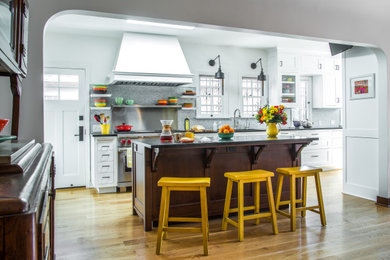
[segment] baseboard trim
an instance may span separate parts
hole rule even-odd
[[[390,208],[390,198],[386,198],[378,196],[377,195],[376,205],[382,206]]]

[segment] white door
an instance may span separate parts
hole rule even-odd
[[[85,84],[85,71],[81,69],[73,69],[45,68],[44,75],[44,141],[52,143],[54,147],[56,167],[56,175],[55,184],[56,188],[77,187],[86,185],[86,177],[88,157],[87,154],[87,138],[85,135],[85,130],[87,114],[86,115],[88,99],[87,96],[88,89]]]

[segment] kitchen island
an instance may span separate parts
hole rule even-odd
[[[133,175],[133,214],[138,214],[144,221],[144,231],[151,231],[154,223],[158,221],[161,189],[156,184],[161,177],[211,177],[211,185],[208,191],[208,216],[222,216],[225,198],[225,192],[227,181],[223,173],[231,171],[245,171],[259,169],[275,172],[275,176],[272,180],[275,191],[277,175],[275,169],[281,167],[291,167],[300,165],[300,154],[303,148],[318,138],[311,138],[296,136],[286,136],[271,139],[261,135],[249,136],[237,136],[230,140],[222,140],[216,136],[205,140],[198,140],[193,143],[163,143],[158,139],[150,139],[136,140],[132,142]],[[200,216],[200,203],[199,194],[194,192],[171,193],[170,206],[170,216]],[[244,184],[244,197],[245,205],[253,204],[254,198],[254,190],[251,184]],[[262,210],[268,207],[265,184],[261,183],[260,206]],[[282,200],[289,198],[288,179],[285,178]],[[232,196],[231,207],[237,207],[237,191],[235,185]],[[300,194],[300,183],[297,179],[297,194]]]

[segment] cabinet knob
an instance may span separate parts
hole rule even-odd
[[[280,61],[280,67],[283,67],[283,61]]]

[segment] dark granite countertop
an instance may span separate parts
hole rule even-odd
[[[277,138],[269,138],[265,136],[235,136],[231,139],[221,139],[217,136],[212,137],[207,140],[203,140],[200,138],[195,139],[195,142],[191,143],[170,142],[166,143],[161,142],[160,139],[137,139],[132,142],[134,144],[138,144],[150,148],[158,148],[181,147],[185,147],[189,148],[194,147],[207,147],[228,146],[249,145],[247,146],[268,144],[295,143],[306,143],[319,139],[317,138],[310,138],[298,136],[281,136]]]
[[[322,127],[302,128],[304,127],[296,128],[294,127],[282,128],[282,131],[296,131],[305,130],[303,131],[310,130],[333,130],[344,129],[340,126],[336,126],[334,127]],[[149,131],[136,131],[117,133],[111,133],[107,135],[103,135],[99,132],[90,133],[92,134],[90,135],[94,137],[109,136],[116,136],[122,134],[132,134],[153,133],[160,133],[160,130],[153,130]],[[235,130],[237,133],[246,132],[264,132],[267,130],[263,129],[237,129]],[[196,135],[197,134],[218,133],[215,131],[211,131],[209,130],[205,132],[196,132]],[[180,133],[185,132],[187,131],[181,130],[173,130],[174,133],[178,132]]]

